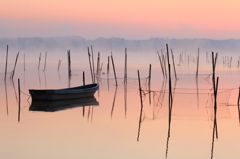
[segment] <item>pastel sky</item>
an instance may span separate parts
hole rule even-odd
[[[223,39],[240,39],[240,8],[240,0],[47,0],[0,0],[0,38],[21,37],[34,37],[77,36],[81,36],[87,39],[95,39],[99,37],[119,37],[127,39],[148,39],[152,37],[157,38],[200,38]]]

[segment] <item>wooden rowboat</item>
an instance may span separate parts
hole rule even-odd
[[[92,84],[91,84],[75,87],[60,89],[51,89],[43,90],[29,89],[29,92],[31,96],[32,100],[45,100],[49,101],[56,100],[61,100],[76,99],[90,97],[94,95],[95,93],[99,88],[99,84],[98,83],[94,83]]]

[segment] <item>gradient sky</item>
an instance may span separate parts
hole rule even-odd
[[[94,39],[100,37],[119,37],[127,39],[148,39],[152,37],[157,38],[200,38],[223,39],[231,39],[229,38],[240,39],[240,8],[240,0],[150,0],[75,0],[52,0],[48,1],[44,0],[0,0],[0,38],[19,37],[34,37],[38,36],[43,37],[68,36],[81,36],[87,39]]]

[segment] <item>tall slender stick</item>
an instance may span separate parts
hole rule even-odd
[[[5,76],[4,79],[6,82],[6,76],[7,70],[8,56],[8,45],[7,45],[6,58],[5,72]]]
[[[57,68],[58,72],[61,64],[61,60],[59,59],[58,66],[58,70]]]
[[[127,80],[127,48],[125,48],[125,59],[124,72],[124,84],[126,84]]]
[[[89,50],[89,46],[88,49],[89,62],[91,74],[92,79],[92,83],[94,83],[94,81],[92,69],[91,60],[90,55],[91,57]]]
[[[24,55],[24,72],[25,70],[25,53]]]
[[[38,66],[38,70],[39,72],[41,58],[41,53],[40,51],[39,60]]]
[[[151,104],[151,65],[150,63],[149,70],[149,78],[148,82],[149,94],[149,104]]]
[[[196,78],[198,78],[198,74],[199,66],[199,49],[198,47],[198,52],[197,61],[197,65]]]
[[[18,51],[16,58],[14,68],[12,72],[12,79],[14,77],[16,65],[18,60],[19,53]]]
[[[92,45],[91,44],[91,49],[92,57],[92,61],[93,75],[93,84],[95,81],[95,71],[94,62],[93,49]]]
[[[163,66],[160,55],[159,56],[159,52],[157,52],[158,54],[158,56],[160,64],[162,70],[163,78],[165,75],[164,74],[164,70]]]
[[[111,57],[113,69],[115,78],[116,86],[118,86],[116,74],[114,63],[113,57],[111,53]]]
[[[175,75],[175,79],[177,80],[177,76],[175,67],[174,58],[173,52],[171,48],[171,50],[172,58],[174,71]]]
[[[137,141],[139,141],[140,131],[140,130],[142,119],[143,104],[142,97],[142,92],[140,78],[139,69],[138,71],[138,76],[139,90],[140,97],[141,107],[140,112],[139,123],[138,134]]]
[[[83,85],[85,85],[85,72],[83,70]]]
[[[68,55],[68,74],[70,78],[71,75],[71,61],[70,54],[70,50],[67,51]]]
[[[46,63],[47,55],[47,51],[45,54],[45,59],[44,70],[42,71],[45,71],[46,67]]]
[[[239,88],[238,100],[237,103],[238,107],[239,119],[239,124],[240,122],[240,86]]]

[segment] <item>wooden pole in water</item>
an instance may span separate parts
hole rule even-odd
[[[149,66],[149,79],[148,83],[149,93],[149,104],[151,104],[151,63]]]
[[[47,52],[45,53],[45,57],[44,70],[42,71],[45,71],[46,67],[46,62],[47,56]]]
[[[174,71],[175,75],[175,79],[177,80],[177,76],[175,67],[174,58],[173,52],[171,48],[171,50],[172,58]]]
[[[71,75],[71,61],[70,54],[70,50],[67,51],[68,55],[68,74],[70,78]]]
[[[91,56],[89,51],[89,47],[88,46],[88,51],[89,59],[90,71],[91,71],[92,83],[94,83],[94,81],[92,69],[90,56]]]
[[[20,120],[20,116],[21,102],[21,98],[20,93],[21,95],[20,83],[20,79],[18,79],[18,123]]]
[[[237,105],[238,105],[239,108],[240,106],[240,86],[239,88],[239,92]]]
[[[198,78],[198,74],[199,66],[199,49],[198,47],[198,52],[197,61],[197,65],[196,78]]]
[[[111,57],[113,69],[115,78],[116,86],[118,86],[116,74],[114,63],[113,57],[111,53]]]
[[[83,70],[83,85],[85,85],[85,72]]]
[[[41,53],[40,51],[39,60],[38,66],[38,70],[39,72],[41,58]]]
[[[24,55],[24,72],[25,70],[25,53]]]
[[[12,72],[12,79],[13,79],[15,72],[16,65],[18,60],[19,53],[18,51],[16,58],[14,68]]]
[[[95,83],[95,71],[94,62],[93,49],[92,45],[91,44],[91,49],[92,57],[92,61],[93,75],[93,83]]]
[[[159,56],[159,52],[157,52],[158,54],[158,56],[161,68],[162,69],[163,77],[165,76],[164,71],[163,65],[161,59],[160,54]]]
[[[109,57],[108,55],[108,59],[107,68],[107,73],[109,76]]]
[[[125,59],[124,72],[124,84],[126,84],[127,80],[127,48],[125,48]]]
[[[100,52],[98,52],[97,66],[97,68],[96,72],[97,78],[99,77],[100,65]],[[95,76],[95,75],[94,74],[94,76]]]
[[[138,136],[137,141],[139,141],[140,128],[142,120],[142,114],[143,108],[142,93],[141,85],[140,78],[139,69],[138,71],[138,76],[139,90],[140,99],[141,105],[140,114],[139,121]]]
[[[8,58],[8,45],[7,45],[6,58],[5,72],[5,75],[4,80],[6,81],[7,68]]]
[[[58,70],[57,68],[58,72],[61,64],[61,60],[59,59],[58,66]]]

